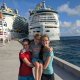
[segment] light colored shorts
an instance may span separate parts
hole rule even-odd
[[[18,80],[35,80],[33,76],[33,75],[29,76],[24,76],[26,77],[22,76],[20,76],[19,75]]]

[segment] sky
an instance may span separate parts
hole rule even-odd
[[[80,0],[45,0],[46,6],[49,7],[50,7],[57,11],[59,15],[60,27],[60,35],[63,36],[80,36]],[[36,5],[42,1],[44,0],[0,0],[0,7],[4,1],[5,2],[7,6],[13,9],[17,9],[19,13],[19,15],[23,16],[24,17],[28,18],[29,14],[30,13],[28,13],[30,9],[34,9]]]

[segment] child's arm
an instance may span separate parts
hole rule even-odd
[[[52,52],[53,50],[53,48],[51,47],[46,47],[46,51]]]
[[[52,49],[54,48],[50,47],[49,46],[48,51],[52,52],[54,50]]]
[[[19,56],[20,58],[27,66],[32,67],[33,67],[33,64],[25,57],[24,52],[25,51],[21,50]]]
[[[33,67],[33,64],[30,62],[29,62],[27,58],[24,58],[23,61],[27,66],[32,67]]]
[[[47,58],[45,62],[43,67],[45,70],[48,66],[50,62],[51,58],[51,56],[47,57]]]
[[[51,47],[47,47],[47,52],[48,50],[46,61],[45,60],[43,68],[46,69],[48,66],[52,57],[53,52],[52,54],[53,50],[53,48]]]

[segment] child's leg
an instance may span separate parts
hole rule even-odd
[[[35,65],[35,80],[38,80],[39,74],[38,75],[39,69],[39,63],[37,62],[32,63]]]
[[[41,78],[43,70],[43,64],[41,63],[39,63],[39,75],[38,80],[41,80]]]

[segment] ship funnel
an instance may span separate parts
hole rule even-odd
[[[7,9],[6,3],[3,3],[3,6],[2,4],[1,9]]]
[[[45,9],[46,8],[45,1],[43,1],[42,4],[42,8]]]

